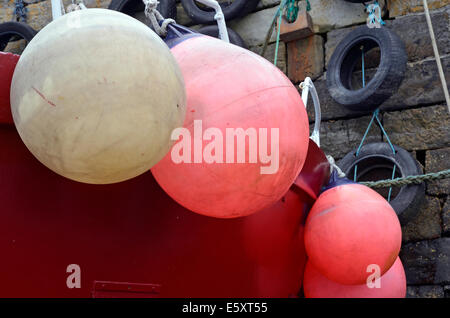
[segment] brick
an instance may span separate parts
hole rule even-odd
[[[442,149],[427,151],[426,154],[425,171],[426,173],[442,171],[443,170],[450,169],[450,160],[449,162],[450,154],[450,148],[447,147]],[[450,194],[450,179],[446,178],[448,179],[434,180],[427,182],[427,192],[434,195],[446,194]],[[448,125],[443,127],[448,129]],[[445,123],[442,124],[445,125]]]
[[[438,198],[432,197],[427,196],[425,201],[423,205],[417,208],[420,210],[415,218],[402,227],[402,238],[404,242],[417,241],[421,240],[439,238],[441,234],[441,214],[440,216],[441,209],[440,202]]]
[[[304,11],[300,13],[295,21],[291,23],[287,21],[284,17],[281,20],[280,35],[280,39],[285,42],[289,42],[309,37],[314,34],[313,29],[311,17],[308,13]]]
[[[314,35],[307,38],[287,43],[288,69],[288,76],[293,83],[298,83],[302,81],[308,76],[315,79],[322,75],[324,67],[323,42],[323,38],[318,35]]]
[[[424,11],[423,4],[423,0],[390,0],[387,7],[389,12],[389,17],[394,17],[402,15],[405,15],[409,13],[416,13]],[[430,10],[440,8],[450,4],[449,0],[428,0],[428,6]]]
[[[424,150],[436,148],[447,147],[450,145],[450,131],[448,128],[450,125],[450,116],[446,106],[435,106],[429,107],[413,109],[397,112],[389,112],[384,114],[384,126],[391,140],[391,142],[408,150]]]

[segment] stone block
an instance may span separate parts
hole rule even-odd
[[[450,238],[445,237],[429,241],[423,241],[415,243],[409,243],[404,245],[400,253],[400,257],[404,266],[408,284],[417,285],[447,284],[450,280]]]
[[[434,59],[430,59],[422,61],[408,64],[404,79],[397,92],[380,106],[380,110],[395,110],[406,109],[423,105],[436,105],[444,101],[445,99],[438,73],[436,63]],[[351,111],[335,102],[330,95],[326,83],[326,77],[325,75],[314,81],[321,103],[323,119],[326,120],[342,118],[351,118],[369,114],[371,112],[363,111]],[[450,69],[450,54],[442,59],[444,69]],[[446,72],[447,83],[450,87],[450,72]],[[368,76],[372,76],[374,70],[367,70]]]
[[[263,45],[267,32],[269,29],[272,19],[278,8],[276,7],[265,9],[265,10],[255,12],[248,15],[247,16],[230,21],[227,23],[229,27],[236,31],[246,42],[249,47],[254,47]],[[275,29],[269,42],[272,43],[276,41],[276,31]]]
[[[333,156],[337,160],[341,158],[351,151],[357,148],[362,138],[370,120],[370,117],[361,117],[361,118],[346,120],[341,120],[322,122],[320,131],[321,133],[321,147],[325,153]],[[378,129],[374,127],[374,128],[370,130],[365,143],[376,142],[381,142],[381,135]],[[313,127],[311,124],[311,131]],[[310,117],[312,120],[314,117]]]
[[[393,144],[399,145],[407,150],[423,150],[447,147],[450,145],[450,130],[447,128],[450,127],[450,116],[446,106],[434,106],[407,110],[394,112],[388,112],[384,114],[384,126]]]
[[[428,151],[426,153],[425,173],[442,171],[443,170],[450,169],[450,148],[446,148]],[[450,194],[450,179],[446,178],[448,179],[434,180],[427,182],[427,192],[434,195],[446,194]],[[442,124],[444,129],[449,129],[448,122],[446,127],[444,121]],[[447,145],[450,145],[450,140],[447,140]]]
[[[308,76],[315,79],[322,75],[324,67],[323,42],[323,38],[319,35],[314,35],[307,38],[287,43],[288,71],[288,76],[293,83],[298,83],[302,81]]]
[[[438,198],[432,197],[427,196],[425,202],[418,209],[420,210],[415,218],[402,227],[402,236],[403,242],[417,241],[421,240],[439,238],[441,234],[441,209],[440,202]]]
[[[434,55],[426,19],[424,14],[411,15],[400,17],[393,20],[386,21],[386,27],[394,31],[403,41],[407,52],[409,61],[416,61],[421,60],[427,57],[433,57]],[[443,55],[450,53],[450,32],[448,32],[450,6],[448,10],[442,10],[431,12],[431,17],[440,54]],[[351,26],[351,27],[340,29],[330,31],[327,35],[327,41],[325,45],[326,67],[336,47],[343,39],[346,35],[359,26]],[[367,67],[370,67],[371,56],[366,56]],[[412,29],[411,25],[415,26]]]
[[[342,28],[350,25],[363,23],[367,21],[368,16],[364,6],[360,3],[353,3],[342,0],[310,0],[311,6],[311,11],[309,11],[313,21],[315,33],[322,33],[327,32],[333,29]],[[299,1],[300,10],[306,10],[306,1]],[[384,0],[379,1],[381,8],[385,7]]]
[[[286,45],[284,42],[280,42],[279,45],[277,62],[277,66],[282,72],[286,74],[287,72],[287,61],[286,56],[287,54],[286,49]],[[275,52],[276,47],[275,43],[273,43],[268,45],[266,52],[264,56],[268,61],[272,63],[274,62]],[[262,46],[258,46],[256,47],[250,47],[249,50],[257,54],[260,54],[262,50]]]
[[[387,7],[389,12],[389,17],[394,17],[411,13],[416,13],[424,11],[423,4],[423,0],[407,0],[409,1],[401,0],[390,0]],[[448,0],[428,0],[428,6],[430,10],[440,8],[450,4]]]
[[[407,289],[407,293],[406,297],[409,298],[444,298],[444,289],[442,286],[430,285],[427,285],[423,286],[408,286]]]

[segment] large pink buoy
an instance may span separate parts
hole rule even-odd
[[[406,295],[406,278],[404,269],[399,257],[397,259],[390,269],[378,279],[369,279],[369,283],[358,285],[344,285],[331,281],[324,276],[309,262],[307,263],[304,275],[303,286],[304,294],[306,298],[404,298]]]
[[[401,244],[401,227],[395,212],[386,200],[376,192],[365,186],[357,184],[347,184],[334,187],[322,193],[312,208],[306,222],[305,231],[305,246],[309,260],[318,271],[330,280],[343,284],[363,284],[371,272],[372,268],[377,267],[381,275],[390,268],[397,258]]]
[[[177,202],[190,210],[204,215],[222,218],[230,218],[249,215],[278,201],[288,190],[303,166],[308,148],[309,127],[305,108],[296,88],[283,73],[265,59],[247,50],[207,36],[195,36],[182,41],[171,49],[183,73],[187,96],[187,114],[183,129],[175,130],[172,136],[177,141],[167,156],[151,169],[159,185]]]

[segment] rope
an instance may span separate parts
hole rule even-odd
[[[450,168],[439,172],[420,175],[409,176],[400,178],[396,178],[391,180],[384,180],[365,182],[361,182],[359,183],[367,186],[371,188],[383,188],[395,186],[403,186],[411,184],[419,184],[425,181],[435,180],[449,178],[450,176]]]
[[[346,176],[345,174],[335,162],[335,159],[330,155],[326,155],[326,157],[330,165],[331,172],[330,170],[331,175],[335,170],[340,178],[345,178]]]
[[[264,56],[267,50],[268,45],[274,30],[278,18],[278,30],[277,35],[275,52],[274,63],[276,66],[278,56],[281,28],[281,19],[284,11],[287,10],[286,16],[289,22],[293,22],[297,19],[299,10],[298,0],[281,0],[278,9],[275,14],[273,18],[270,26],[266,34],[266,35],[262,50],[260,55]],[[311,11],[311,6],[309,0],[306,0],[306,11]]]
[[[432,45],[435,57],[441,82],[443,89],[449,113],[450,111],[450,98],[446,81],[444,74],[442,65],[439,53],[433,28],[429,11],[428,6],[427,0],[423,0],[424,9],[427,22],[431,39],[432,41]]]
[[[177,22],[173,19],[165,19],[160,13],[157,9],[157,7],[159,3],[159,1],[155,0],[142,0],[145,6],[145,16],[151,21],[153,28],[158,35],[164,37],[167,35],[167,27],[170,23],[174,23]],[[159,21],[163,21],[161,25],[160,26]]]
[[[374,27],[378,28],[386,24],[382,19],[381,16],[381,8],[379,5],[378,1],[375,1],[373,4],[365,5],[366,9],[369,14],[368,19],[368,25],[370,28],[374,28]],[[378,15],[377,13],[376,15],[377,11],[378,9]]]
[[[15,0],[15,7],[13,13],[18,19],[17,21],[21,21],[26,22],[27,18],[27,16],[26,14],[28,10],[24,5],[23,1],[21,0]]]

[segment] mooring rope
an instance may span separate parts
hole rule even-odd
[[[159,1],[155,0],[142,0],[145,5],[145,16],[151,21],[153,28],[158,35],[164,37],[167,35],[167,27],[170,23],[174,23],[177,22],[173,19],[168,18],[166,20],[157,9],[157,7],[159,3]],[[161,25],[160,26],[159,21],[163,21]]]
[[[428,181],[449,178],[450,176],[450,169],[445,170],[433,173],[429,173],[421,175],[416,175],[398,178],[387,180],[372,181],[364,182],[358,182],[371,188],[383,188],[395,186],[403,186],[411,184],[419,184],[423,182]]]
[[[278,9],[275,14],[273,18],[272,22],[267,32],[260,56],[264,56],[276,25],[278,18],[278,29],[276,41],[276,46],[275,50],[274,63],[276,66],[277,60],[279,47],[281,26],[281,19],[283,14],[286,8],[286,17],[290,23],[294,22],[297,18],[299,13],[298,0],[281,0]],[[306,11],[311,11],[311,6],[309,0],[306,0]]]

